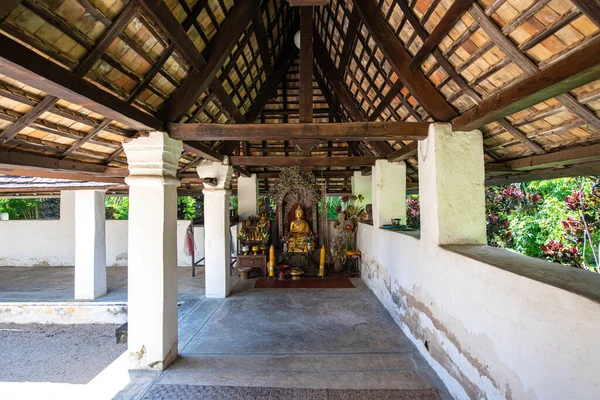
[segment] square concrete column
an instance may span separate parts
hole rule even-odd
[[[179,182],[176,177],[178,163],[183,147],[182,142],[169,138],[167,134],[162,132],[151,132],[148,137],[141,137],[123,144],[129,166],[129,175],[126,179],[129,189],[128,256],[128,349],[131,369],[161,370],[166,368],[178,355],[177,262],[177,189]]]
[[[419,192],[421,215],[421,238],[439,245],[450,244],[486,244],[485,206],[485,179],[483,145],[482,133],[477,130],[466,132],[454,132],[450,124],[438,123],[430,125],[427,139],[420,142],[418,150],[419,158]]]
[[[205,281],[207,298],[224,298],[228,296],[231,290],[230,283],[230,228],[229,207],[230,183],[233,172],[233,168],[228,164],[228,159],[221,163],[203,160],[197,168],[199,178],[217,178],[214,186],[205,185],[203,190],[204,198],[205,259]]]
[[[249,177],[238,176],[238,214],[241,221],[247,218],[258,214],[258,197],[259,189],[257,175],[253,174]]]
[[[76,299],[89,300],[104,296],[107,292],[106,259],[105,216],[105,190],[80,190],[75,192],[75,265],[74,290]]]
[[[372,191],[373,213],[373,226],[379,227],[385,224],[391,224],[391,220],[396,218],[401,219],[401,223],[406,223],[406,166],[404,162],[390,162],[386,160],[377,160],[375,165],[372,170]]]
[[[364,198],[362,205],[372,204],[372,175],[365,176],[359,171],[355,171],[351,178],[352,194],[358,196],[360,193]]]

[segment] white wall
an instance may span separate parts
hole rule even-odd
[[[60,220],[22,220],[0,221],[0,266],[73,266],[75,253],[74,208],[74,191],[66,191],[61,194],[61,215]],[[108,266],[127,266],[128,220],[106,220],[106,261]],[[185,234],[190,221],[179,220],[177,224],[177,253],[179,266],[191,266],[191,257],[185,255],[184,248]],[[197,260],[204,257],[204,227],[195,227],[196,256]],[[238,227],[234,226],[231,230],[235,248]]]
[[[363,257],[363,279],[389,311],[397,323],[410,338],[444,381],[455,398],[523,399],[597,399],[600,392],[600,347],[597,342],[600,337],[600,303],[591,299],[464,256],[413,237],[360,224],[358,238]],[[564,267],[510,253],[506,257],[512,261],[510,268],[518,269],[521,261],[528,267],[541,269],[540,275],[556,274],[557,269]],[[574,274],[590,274],[578,276],[597,281],[598,277],[589,272],[568,270],[566,280]],[[473,246],[501,258],[504,251],[483,246]]]
[[[75,192],[63,192],[60,204],[61,220],[28,220],[0,221],[0,266],[53,266],[74,265],[74,234],[75,226],[74,222]]]

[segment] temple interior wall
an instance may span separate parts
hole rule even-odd
[[[360,224],[357,240],[363,255],[363,279],[440,376],[455,398],[522,399],[590,399],[598,394],[600,383],[596,372],[600,366],[600,348],[597,344],[600,328],[597,319],[600,312],[600,303],[587,297],[540,282],[452,251],[421,239]],[[548,268],[539,274],[551,275],[556,272],[552,264],[488,247],[472,246],[497,255],[505,254],[526,268]],[[568,274],[588,272],[568,270]],[[597,277],[589,272],[591,281]],[[513,262],[511,268],[521,267]]]

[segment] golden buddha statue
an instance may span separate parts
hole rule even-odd
[[[290,230],[289,237],[287,242],[288,246],[288,251],[293,252],[303,252],[307,251],[307,245],[306,241],[308,236],[311,232],[311,229],[307,221],[303,219],[304,214],[302,209],[299,205],[295,211],[295,215],[296,219],[290,223]]]

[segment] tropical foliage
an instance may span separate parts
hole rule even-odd
[[[105,211],[106,219],[123,220],[128,220],[129,202],[129,198],[124,196],[107,196],[105,200]]]
[[[9,214],[9,220],[28,219],[36,219],[55,220],[60,218],[60,198],[5,198],[0,200],[0,212]]]
[[[571,266],[597,272],[600,259],[600,215],[598,211],[600,204],[600,180],[596,177],[581,177],[579,178],[566,178],[491,187],[486,189],[486,223],[488,244],[512,250],[528,256],[546,259]],[[410,196],[407,200],[407,225],[418,229],[420,213],[418,196]]]

